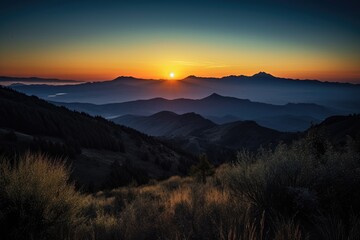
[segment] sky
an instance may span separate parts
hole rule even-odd
[[[250,75],[263,71],[282,77],[360,83],[360,13],[360,4],[355,1],[300,1],[286,0],[280,1],[155,1],[85,1],[37,0],[31,1],[1,0],[0,7],[0,75],[27,77],[31,76],[92,81],[113,79],[119,76],[132,76],[141,78],[166,79],[173,73],[175,79],[182,79],[189,75],[218,77],[230,75]]]

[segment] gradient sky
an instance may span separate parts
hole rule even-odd
[[[0,76],[32,76],[87,80],[104,80],[123,75],[145,78],[168,78],[170,72],[174,72],[177,79],[192,75],[202,76],[251,75],[260,71],[265,71],[277,76],[326,80],[360,82],[360,4],[355,1],[279,1],[115,1],[81,1],[41,0],[29,1],[6,0],[0,2]]]

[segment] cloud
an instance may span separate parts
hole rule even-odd
[[[68,93],[55,93],[57,94],[49,95],[47,96],[50,98],[54,98],[58,96],[66,95]]]

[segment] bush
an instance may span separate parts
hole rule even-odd
[[[206,177],[212,175],[214,172],[214,168],[212,164],[208,161],[207,155],[203,154],[199,156],[199,162],[191,168],[190,173],[199,181],[200,181],[205,184],[206,182]]]
[[[251,205],[256,218],[265,213],[265,230],[275,235],[279,234],[275,228],[273,219],[279,216],[285,219],[293,219],[302,226],[308,226],[307,231],[315,231],[309,225],[316,217],[316,213],[334,213],[333,218],[342,223],[345,230],[352,227],[349,220],[353,212],[360,212],[360,170],[360,158],[358,152],[336,152],[330,144],[322,144],[317,137],[311,135],[289,146],[281,144],[273,151],[260,150],[257,154],[251,154],[245,151],[238,153],[238,163],[222,173],[228,187],[233,195]],[[296,226],[291,226],[292,230],[297,231]],[[343,230],[342,234],[346,234]]]
[[[76,228],[83,220],[82,209],[83,207],[81,195],[75,191],[74,186],[68,183],[69,179],[69,173],[68,169],[60,159],[49,159],[47,156],[38,154],[26,154],[13,164],[10,164],[8,160],[3,159],[0,164],[0,228],[2,239],[63,239],[69,237],[75,232]]]
[[[6,239],[126,239],[209,239],[290,240],[360,239],[360,155],[356,148],[349,147],[337,152],[329,143],[322,144],[318,137],[310,135],[306,139],[298,141],[289,146],[281,144],[272,150],[261,149],[256,153],[245,151],[239,152],[236,165],[227,164],[217,168],[212,176],[213,169],[204,155],[192,172],[198,179],[190,177],[183,178],[174,176],[165,181],[137,186],[132,185],[98,193],[84,197],[75,191],[73,186],[68,183],[68,172],[63,163],[58,163],[42,155],[26,155],[13,166],[7,161],[0,165],[0,226],[2,231],[0,236]],[[121,165],[115,162],[112,168],[111,180],[117,184],[132,180],[142,176],[128,164]]]

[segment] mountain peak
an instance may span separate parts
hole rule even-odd
[[[165,111],[161,111],[156,113],[150,116],[157,117],[174,117],[179,115],[171,111],[163,110]]]
[[[184,79],[191,78],[197,78],[197,76],[195,75],[190,75],[188,76]]]
[[[186,77],[182,80],[184,80],[199,79],[203,79],[207,77],[202,77],[194,75],[190,75]]]
[[[209,99],[217,99],[222,98],[224,97],[216,93],[213,93],[207,97],[204,98]]]
[[[112,80],[114,81],[124,79],[136,79],[134,77],[130,76],[120,76]]]
[[[260,72],[253,75],[252,77],[256,77],[267,78],[274,78],[274,76],[268,73],[260,71]]]

